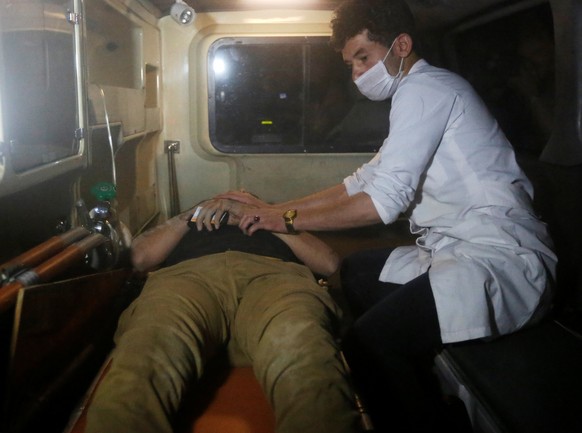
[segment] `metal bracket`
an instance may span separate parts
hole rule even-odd
[[[68,23],[74,25],[78,25],[80,22],[81,18],[81,14],[73,12],[74,11],[68,10],[67,11],[65,15],[65,16]]]
[[[74,132],[74,139],[78,141],[85,138],[85,132],[84,128],[76,128]]]
[[[171,153],[169,152],[176,153],[180,153],[180,141],[174,140],[165,140],[164,143],[164,152],[167,153]]]

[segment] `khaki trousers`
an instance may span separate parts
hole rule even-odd
[[[97,389],[88,412],[87,433],[172,433],[172,422],[188,386],[194,386],[203,373],[205,364],[225,344],[234,343],[252,364],[254,372],[274,410],[278,433],[345,433],[358,431],[358,417],[353,398],[333,334],[334,321],[339,313],[335,304],[325,289],[319,286],[305,266],[256,255],[237,252],[227,252],[186,261],[150,274],[140,295],[121,316],[115,337],[116,347],[112,353],[111,367]]]

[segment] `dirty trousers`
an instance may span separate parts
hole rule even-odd
[[[318,284],[305,266],[242,252],[226,252],[186,261],[150,274],[140,295],[121,316],[115,338],[116,347],[112,353],[110,367],[97,388],[88,412],[86,433],[172,433],[172,422],[188,386],[194,386],[203,373],[205,364],[225,344],[235,344],[251,363],[255,374],[274,410],[278,433],[338,433],[358,431],[358,419],[351,391],[333,334],[334,323],[339,313],[328,292]]]

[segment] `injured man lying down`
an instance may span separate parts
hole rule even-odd
[[[340,312],[326,289],[317,283],[315,275],[327,276],[336,271],[340,261],[338,255],[325,243],[308,233],[285,235],[261,231],[251,236],[244,235],[237,226],[242,204],[213,200],[202,203],[138,236],[131,245],[132,264],[138,271],[151,271],[139,296],[124,312],[119,321],[109,367],[97,388],[88,411],[86,433],[172,433],[175,417],[186,392],[194,387],[204,372],[205,366],[220,349],[231,343],[251,361],[255,375],[274,411],[277,433],[360,432],[358,414],[334,333]],[[213,225],[205,226],[192,220],[195,211],[218,218]],[[220,219],[227,207],[232,212]]]

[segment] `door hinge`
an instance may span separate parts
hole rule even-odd
[[[67,10],[66,14],[65,14],[67,22],[74,25],[78,25],[80,22],[81,18],[81,14],[79,13],[74,12],[70,10]]]

